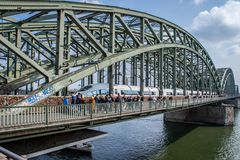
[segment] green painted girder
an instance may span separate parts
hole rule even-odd
[[[47,77],[50,78],[52,77],[50,73],[45,70],[34,61],[23,53],[21,50],[9,42],[6,38],[1,35],[0,36],[0,43],[6,47],[9,48],[16,54],[21,58],[23,59],[30,65],[42,74]]]
[[[220,79],[217,73],[217,71],[210,57],[207,52],[199,42],[189,33],[178,26],[166,20],[145,13],[117,7],[67,2],[60,2],[56,1],[52,2],[47,1],[43,2],[23,1],[21,3],[18,1],[8,1],[4,0],[0,2],[0,11],[6,20],[7,18],[12,19],[2,25],[3,29],[0,33],[11,32],[15,35],[15,29],[27,30],[29,38],[38,37],[35,40],[46,47],[45,49],[54,56],[56,51],[50,46],[51,44],[56,45],[57,41],[57,37],[53,35],[59,32],[57,29],[54,34],[55,27],[59,28],[57,18],[56,12],[61,10],[66,14],[64,22],[65,28],[70,27],[85,35],[81,38],[86,41],[87,41],[96,48],[95,51],[100,51],[103,56],[102,61],[109,65],[119,57],[117,56],[122,56],[126,59],[134,56],[135,50],[139,52],[137,55],[144,52],[149,52],[157,50],[161,48],[179,48],[187,50],[187,56],[186,57],[189,64],[193,64],[192,68],[190,67],[193,71],[197,69],[196,63],[196,59],[189,60],[189,55],[193,53],[198,56],[200,60],[204,63],[204,71],[209,71],[209,76],[212,77],[214,85],[220,90]],[[21,21],[17,20],[14,22],[19,22],[22,24],[13,23],[12,15],[16,15],[20,13],[30,13],[28,12],[34,13],[27,15],[29,16]],[[77,50],[83,42],[78,42],[72,38],[70,46],[71,45],[77,46],[75,54],[87,54],[85,53],[79,53]],[[108,18],[113,14],[115,15],[114,22],[114,33],[111,33],[112,22]],[[100,30],[103,28],[108,33],[104,35],[101,35]],[[109,46],[115,43],[114,48],[109,54]],[[45,35],[46,31],[51,31],[52,33],[48,37]],[[98,69],[101,62],[95,61],[97,67]],[[39,66],[38,70],[43,76],[44,74]],[[107,58],[112,56],[116,56],[114,60]],[[74,76],[70,81],[72,83],[76,80]],[[44,21],[48,17],[53,18],[49,21]],[[193,79],[197,79],[200,77],[193,75]],[[82,69],[75,72],[86,72]],[[92,70],[85,74],[93,74]],[[59,87],[55,87],[54,91],[59,90]],[[187,63],[186,68],[190,71],[189,66]],[[59,83],[54,80],[51,84],[55,86],[54,82]],[[89,56],[93,56],[93,53],[89,52]],[[138,20],[142,20],[142,22],[138,24]],[[81,47],[86,49],[87,46],[83,46]],[[25,58],[25,61],[32,62]],[[128,56],[123,56],[123,54],[128,54]],[[143,30],[141,29],[142,25],[144,25]],[[171,61],[168,65],[172,65]],[[51,14],[46,14],[51,12]],[[170,47],[165,47],[169,45]],[[148,48],[148,50],[143,49]],[[90,64],[87,68],[91,66]]]
[[[122,53],[114,54],[106,58],[105,58],[100,62],[98,64],[90,65],[72,73],[65,74],[65,75],[52,81],[45,85],[41,88],[35,91],[32,95],[28,96],[28,98],[16,103],[16,104],[11,105],[14,106],[18,105],[20,106],[33,105],[46,98],[52,95],[63,88],[68,86],[73,83],[74,83],[78,80],[93,74],[100,70],[112,65],[117,62],[122,61],[131,57],[150,51],[162,48],[173,48],[171,47],[184,48],[189,50],[193,50],[192,49],[182,45],[170,44],[159,44],[157,45],[140,47],[134,50]],[[30,99],[36,99],[36,101],[32,101],[30,104]]]
[[[37,80],[45,78],[38,72],[34,72],[36,71],[33,69],[27,69],[24,74],[21,78],[12,80],[12,81],[6,84],[1,86],[0,95],[9,94],[13,91],[25,85],[26,84],[34,82]],[[87,63],[93,61],[95,61],[101,58],[101,54],[99,53],[91,57],[87,56],[81,56],[76,58],[72,58],[68,61],[65,62],[66,66],[61,68],[64,70],[69,69],[73,67],[77,67],[80,64]],[[45,70],[53,74],[54,74],[54,66],[50,64],[47,64],[42,66]],[[56,77],[53,78],[57,78],[57,75]]]

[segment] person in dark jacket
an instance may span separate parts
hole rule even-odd
[[[76,98],[76,104],[80,104],[81,102],[81,94],[79,92]]]
[[[72,104],[76,104],[76,98],[77,98],[75,94],[72,94],[71,103]]]

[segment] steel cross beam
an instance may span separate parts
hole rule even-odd
[[[99,72],[101,77],[99,78],[102,83],[104,79],[104,71],[107,67],[111,66],[110,70],[111,80],[115,78],[115,82],[118,83],[120,78],[116,74],[121,70],[124,75],[122,76],[124,85],[128,74],[126,70],[130,64],[129,60],[132,59],[133,70],[132,74],[137,76],[133,77],[134,84],[138,85],[137,75],[141,74],[141,80],[144,74],[149,78],[147,84],[157,86],[163,89],[163,85],[175,88],[181,86],[186,90],[197,90],[201,88],[202,91],[220,90],[220,77],[212,61],[207,52],[199,42],[191,35],[186,31],[174,24],[163,19],[145,13],[122,8],[78,3],[62,2],[41,2],[23,1],[25,2],[14,1],[15,5],[11,5],[13,2],[4,1],[0,1],[0,11],[2,15],[1,19],[10,19],[0,26],[2,26],[1,34],[10,42],[16,43],[19,50],[27,56],[36,58],[41,62],[45,62],[46,57],[52,58],[52,66],[34,66],[40,69],[46,70],[52,73],[52,67],[58,62],[59,69],[64,70],[64,74],[59,76],[57,80],[45,86],[52,84],[55,92],[60,88],[55,85],[65,78],[69,80],[69,84],[78,79],[84,79],[83,75],[75,78],[75,74],[81,73],[90,75],[89,82],[92,82],[92,71]],[[100,53],[102,56],[98,59],[94,59],[91,63],[77,62],[76,66],[80,66],[80,70],[70,73],[65,73],[69,68],[69,60],[82,55],[86,55],[92,57]],[[3,66],[8,70],[1,72],[5,75],[17,74],[13,67],[16,63],[8,64]],[[26,71],[21,71],[21,76],[12,82],[25,82],[21,78],[26,80],[26,76],[34,77],[35,73],[24,74]],[[16,15],[29,13],[30,12],[34,14],[20,20]],[[28,33],[21,38],[27,40],[22,42],[18,39],[21,32]],[[209,89],[202,87],[208,83],[202,83],[205,80],[209,81]],[[20,63],[21,70],[28,67],[25,63]],[[91,72],[83,70],[95,65],[95,69],[92,68]],[[114,76],[111,71],[114,67],[117,69]],[[46,56],[40,53],[42,49],[47,52]],[[103,68],[99,67],[102,61],[106,63]],[[37,78],[45,76],[39,71]],[[64,12],[59,21],[59,13]],[[230,75],[226,83],[232,80]],[[143,92],[143,83],[141,83],[141,89]],[[11,54],[10,48],[6,53]],[[10,20],[15,16],[17,20]],[[125,59],[118,59],[121,55]],[[136,50],[139,54],[133,54]],[[55,54],[61,52],[61,56]],[[182,78],[177,80],[178,75]],[[139,73],[140,68],[144,69]],[[145,61],[148,56],[148,62]],[[71,76],[66,78],[67,74]],[[175,51],[171,51],[174,47]],[[199,77],[197,73],[201,74]]]
[[[117,54],[114,54],[104,59],[100,62],[96,64],[92,65],[90,65],[72,73],[65,74],[64,76],[56,79],[47,84],[40,89],[36,90],[32,96],[31,94],[28,98],[14,104],[14,106],[19,105],[33,105],[53,94],[65,87],[73,83],[98,71],[105,68],[105,67],[110,66],[117,62],[122,61],[130,57],[132,57],[138,55],[142,53],[147,52],[161,48],[171,48],[175,47],[180,48],[185,48],[189,50],[192,50],[191,48],[182,45],[170,44],[157,44],[159,45],[150,46],[140,47],[137,49]],[[32,101],[31,104],[28,99],[31,99],[35,97],[38,97],[36,101]],[[193,50],[194,53],[195,51]]]
[[[116,17],[122,25],[126,30],[127,32],[131,37],[137,44],[138,46],[142,46],[141,45],[139,41],[135,36],[131,30],[121,17],[121,16],[116,14]]]
[[[6,47],[10,49],[15,53],[21,58],[24,60],[30,65],[38,71],[47,78],[50,79],[52,79],[52,74],[48,72],[45,70],[34,61],[26,55],[18,48],[11,43],[4,37],[1,34],[0,37],[0,43]]]
[[[14,90],[23,86],[27,83],[31,83],[39,79],[45,78],[39,73],[34,71],[36,70],[32,69],[29,69],[26,71],[22,73],[24,73],[22,77],[18,79],[13,80],[6,84],[1,86],[0,95],[4,94],[8,94]],[[87,56],[82,56],[75,58],[70,59],[70,60],[65,62],[67,65],[61,69],[65,70],[70,69],[70,68],[79,66],[80,64],[84,64],[89,62],[92,61],[96,61],[101,58],[102,55],[99,53],[91,57]],[[42,66],[44,69],[50,73],[54,74],[54,66],[49,64],[47,64]],[[58,78],[57,76],[54,78]]]
[[[97,41],[95,38],[87,29],[80,21],[80,20],[76,18],[73,12],[67,11],[66,14],[78,27],[82,30],[93,43],[96,47],[97,48],[98,48],[105,57],[110,56],[108,55],[111,54],[106,51],[105,50]]]

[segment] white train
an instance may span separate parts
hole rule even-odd
[[[80,93],[87,97],[94,96],[98,94],[100,95],[104,95],[109,94],[109,84],[107,83],[100,83],[96,84],[91,84],[84,87],[80,89],[78,93]],[[113,96],[116,96],[117,94],[129,96],[132,95],[139,95],[140,93],[140,86],[121,85],[114,85],[113,87],[114,93],[113,91]],[[160,92],[159,88],[151,87],[144,87],[144,95],[147,96],[173,96],[173,89],[168,89],[166,88],[161,91]],[[197,91],[193,91],[193,93],[192,95],[190,90],[186,90],[186,95],[192,96],[199,95],[200,96],[203,94],[199,91],[198,95],[197,93]],[[176,91],[176,96],[184,96],[183,91],[184,93],[183,89],[177,88]]]
[[[78,93],[80,93],[84,95],[85,96],[95,96],[96,94],[103,95],[109,94],[109,84],[107,83],[100,83],[96,84],[91,84],[84,87],[80,89]],[[115,96],[119,94],[122,95],[130,96],[131,95],[139,95],[140,93],[140,88],[139,86],[121,85],[114,85],[113,87],[114,93],[113,91],[113,96]],[[159,91],[157,88],[151,87],[144,87],[144,95],[149,96],[159,96]]]

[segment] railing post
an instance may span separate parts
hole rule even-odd
[[[95,106],[94,105],[96,104],[92,103],[89,108],[90,108],[90,119],[94,118],[93,117],[92,113],[93,115],[93,109]]]
[[[140,101],[140,112],[142,112],[143,103],[144,102]],[[138,101],[137,103],[139,103]]]
[[[108,110],[110,105],[112,104],[108,103],[105,107],[106,114],[108,114]]]
[[[45,124],[48,125],[49,124],[48,117],[49,119],[48,110],[48,106],[46,104],[45,109]]]
[[[122,115],[122,101],[120,101],[120,115]]]
[[[83,113],[85,117],[86,113],[86,104],[82,104],[84,105],[84,111],[83,112],[85,113]]]

